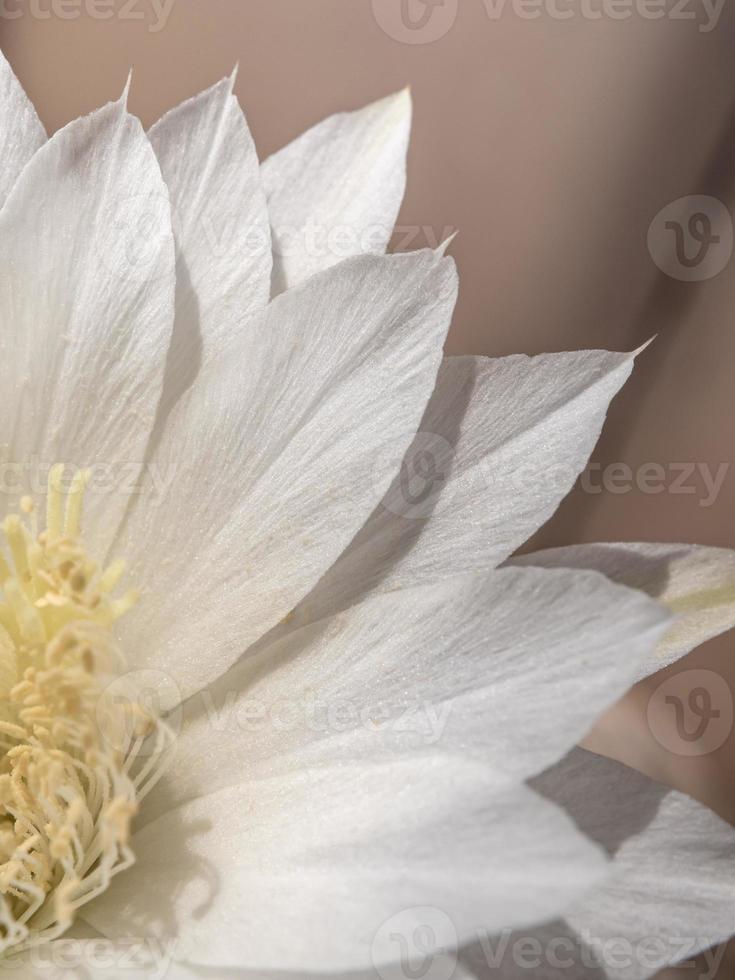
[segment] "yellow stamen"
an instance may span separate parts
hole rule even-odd
[[[52,541],[58,539],[62,532],[63,492],[63,482],[64,464],[58,464],[50,469],[48,480],[47,511],[47,535]]]
[[[20,499],[21,516],[10,514],[1,524],[11,560],[0,553],[0,728],[0,952],[21,950],[59,936],[73,921],[76,910],[108,887],[111,877],[130,865],[129,826],[141,798],[155,782],[171,742],[167,728],[139,704],[122,703],[106,690],[121,665],[109,628],[134,605],[138,595],[132,590],[115,599],[112,594],[124,571],[124,562],[115,562],[102,573],[84,549],[80,536],[84,492],[90,478],[89,470],[76,473],[66,494],[62,485],[64,467],[58,464],[49,473],[46,530],[37,535],[35,506],[29,497]],[[141,739],[153,739],[152,750],[142,757]]]
[[[67,537],[74,538],[80,533],[80,528],[83,496],[91,475],[91,470],[83,470],[76,473],[71,485],[66,501],[66,508],[64,524],[64,532]]]

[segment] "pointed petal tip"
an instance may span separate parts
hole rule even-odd
[[[132,65],[128,73],[126,81],[121,94],[118,100],[118,104],[124,109],[127,109],[128,104],[128,100],[132,82],[133,70]]]
[[[459,233],[459,228],[450,235],[437,247],[435,251],[438,256],[443,257],[446,253],[448,249],[453,243]]]
[[[413,101],[412,96],[412,90],[410,84],[388,97],[392,100],[397,109],[403,113],[411,113]]]
[[[655,342],[658,338],[658,334],[653,334],[650,338],[637,348],[631,352],[634,358],[643,352]]]
[[[239,61],[236,61],[229,76],[230,90],[232,92],[236,83],[239,71]]]
[[[398,122],[406,118],[410,119],[412,112],[412,95],[410,85],[387,95],[365,106],[365,111],[381,112],[389,119]]]

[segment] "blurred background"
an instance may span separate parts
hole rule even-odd
[[[613,408],[589,474],[533,543],[533,547],[606,540],[663,540],[735,547],[733,396],[735,262],[731,261],[735,182],[735,7],[720,0],[272,0],[0,0],[0,43],[50,132],[120,93],[131,65],[134,70],[130,107],[146,122],[240,66],[236,87],[262,158],[329,113],[359,106],[411,83],[415,107],[407,196],[393,245],[398,249],[435,245],[456,229],[461,232],[451,248],[460,269],[461,290],[448,352],[498,355],[596,347],[630,350],[657,334]],[[687,756],[680,754],[672,717],[650,700],[665,678],[662,674],[639,687],[602,722],[588,744],[695,795],[735,822],[735,735]],[[724,636],[666,672],[666,678],[696,667],[715,679],[713,696],[732,701],[735,679],[732,636]],[[636,476],[652,466],[662,476],[656,492]],[[680,227],[684,250],[675,251],[668,218]]]

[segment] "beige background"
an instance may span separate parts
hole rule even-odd
[[[713,194],[735,211],[735,6],[709,31],[702,1],[690,0],[683,12],[695,18],[647,20],[635,11],[627,20],[585,18],[578,0],[569,0],[575,16],[561,21],[546,12],[530,21],[507,9],[495,20],[482,0],[445,0],[430,28],[442,35],[431,43],[400,25],[398,0],[175,0],[167,20],[160,20],[154,0],[113,1],[111,20],[97,20],[90,0],[5,0],[0,19],[0,41],[50,131],[120,92],[131,64],[135,69],[130,105],[149,124],[165,109],[218,79],[240,62],[237,90],[263,157],[330,112],[359,105],[411,83],[415,102],[415,129],[409,163],[409,188],[400,224],[414,229],[411,248],[432,243],[457,227],[461,233],[451,248],[460,268],[461,295],[448,350],[496,355],[597,346],[630,350],[657,332],[658,340],[641,358],[634,378],[614,407],[596,458],[605,463],[703,463],[714,467],[732,460],[735,266],[701,284],[676,282],[659,272],[646,249],[647,226],[665,204],[687,194]],[[537,545],[613,539],[688,541],[735,546],[732,473],[714,504],[702,507],[702,494],[576,493],[538,537]],[[648,697],[659,677],[629,697],[599,728],[591,744],[692,791],[735,820],[735,739],[711,755],[685,760],[653,740],[645,720]],[[692,655],[695,665],[713,667],[735,688],[729,636]]]

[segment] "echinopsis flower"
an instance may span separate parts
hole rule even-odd
[[[415,926],[428,906],[451,925],[436,944],[465,946],[463,969],[478,972],[478,937],[539,924],[563,937],[654,936],[664,943],[663,963],[678,958],[677,932],[696,930],[699,949],[731,932],[731,832],[708,811],[628,770],[574,748],[600,714],[636,680],[732,624],[734,607],[716,586],[732,575],[732,558],[714,549],[601,546],[511,558],[571,487],[597,440],[608,405],[631,371],[634,355],[594,351],[529,358],[442,358],[456,293],[456,273],[444,249],[385,255],[404,189],[410,106],[406,92],[324,122],[260,165],[229,79],[169,112],[146,135],[121,98],[49,138],[5,61],[0,73],[0,195],[1,447],[6,498],[0,610],[0,939],[7,962],[72,934],[155,941],[172,949],[171,977],[237,976],[247,969],[329,973],[389,965],[398,955],[394,921]],[[645,591],[679,613],[676,623]]]

